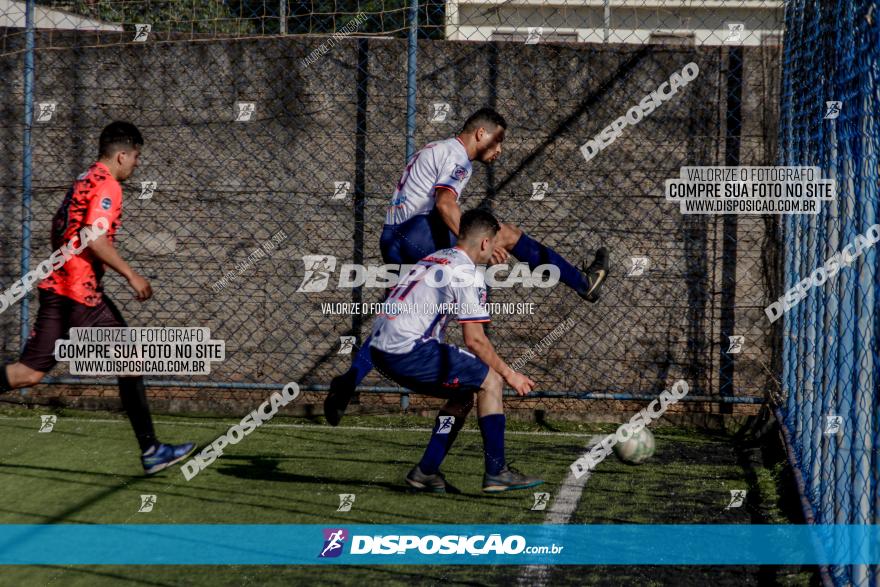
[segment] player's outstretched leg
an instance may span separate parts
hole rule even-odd
[[[406,478],[407,484],[416,490],[437,493],[461,493],[458,489],[447,482],[443,473],[438,469],[448,453],[474,404],[474,398],[472,393],[466,393],[468,397],[460,399],[450,399],[441,409],[436,419],[430,440],[420,461],[409,473]]]
[[[324,402],[324,414],[327,421],[331,426],[338,426],[354,394],[357,387],[373,368],[370,352],[370,343],[373,337],[369,336],[365,341],[354,357],[351,367],[344,374],[334,377],[331,382],[329,392]]]
[[[607,249],[603,246],[597,250],[595,258],[592,262],[581,269],[575,267],[552,249],[536,241],[516,226],[509,224],[502,224],[498,237],[499,244],[521,261],[526,262],[532,270],[543,264],[555,265],[560,270],[560,280],[565,284],[574,289],[579,296],[590,302],[598,301],[600,288],[605,281],[609,272],[609,262]]]
[[[156,473],[185,459],[195,448],[195,443],[187,443],[175,445],[161,443],[156,438],[149,408],[147,402],[144,382],[141,376],[135,377],[118,377],[118,383],[121,402],[133,429],[141,450],[144,472],[148,475]]]
[[[478,422],[483,439],[485,462],[485,472],[483,482],[483,493],[497,493],[512,490],[529,488],[542,484],[543,480],[523,474],[505,463],[504,435],[505,429],[505,420],[502,397],[503,379],[495,370],[490,370],[477,396]]]
[[[155,436],[151,415],[147,403],[144,385],[142,377],[119,377],[120,399],[134,431],[142,453],[142,463],[145,474],[153,474],[182,460],[192,452],[195,447],[194,443],[171,445],[160,443]],[[35,370],[21,363],[0,365],[0,393],[23,387],[29,387],[39,384],[46,373]]]
[[[147,400],[143,377],[139,376],[118,377],[119,393],[122,405],[131,424],[140,447],[143,468],[146,475],[154,474],[183,460],[195,449],[195,443],[186,443],[177,445],[165,444],[157,440]],[[70,319],[72,327],[97,327],[110,328],[127,327],[126,322],[113,302],[105,295],[95,308],[76,305]]]
[[[31,387],[40,383],[46,373],[32,369],[19,362],[6,365],[0,365],[0,394],[20,388],[25,387]]]

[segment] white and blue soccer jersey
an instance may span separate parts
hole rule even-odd
[[[446,140],[430,143],[414,154],[410,160],[396,188],[386,215],[385,225],[400,225],[415,216],[429,214],[434,207],[434,190],[438,187],[448,188],[455,192],[457,201],[472,175],[472,165],[461,139],[454,137]]]
[[[483,274],[462,249],[455,247],[438,251],[419,261],[399,283],[386,300],[386,311],[378,316],[372,332],[372,347],[388,353],[401,354],[411,352],[417,343],[433,340],[443,343],[446,328],[453,319],[463,322],[490,322],[490,317],[486,308],[487,293]]]

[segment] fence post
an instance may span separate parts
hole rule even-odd
[[[287,20],[288,13],[287,0],[280,0],[279,7],[279,31],[281,35],[285,35],[288,33]]]
[[[409,27],[407,51],[408,55],[407,74],[407,105],[406,164],[415,152],[416,106],[417,81],[416,77],[417,61],[418,4],[418,0],[410,0],[409,13]]]
[[[34,66],[35,28],[34,18],[35,12],[35,0],[26,0],[26,45],[24,57],[24,117],[22,167],[22,218],[21,273],[23,277],[30,269],[32,211],[31,207],[32,193],[32,159],[31,128],[33,120]],[[29,301],[26,294],[21,301],[20,318],[21,347],[23,348],[27,340],[29,332]]]
[[[728,214],[723,217],[721,313],[720,318],[720,345],[719,394],[723,396],[734,396],[734,358],[727,350],[730,336],[735,334],[736,275],[737,251],[737,215]],[[740,166],[740,155],[742,110],[743,51],[741,47],[731,47],[728,52],[725,153],[725,166]],[[723,404],[721,413],[732,413],[732,405]]]

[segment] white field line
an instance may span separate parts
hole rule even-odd
[[[586,471],[580,478],[576,478],[570,469],[563,481],[558,494],[546,514],[543,524],[568,524],[577,508],[581,496],[587,481],[591,475],[590,471]],[[547,565],[530,565],[523,567],[517,582],[519,586],[540,587],[547,585],[552,564]],[[601,441],[604,435],[598,435],[590,438],[585,451],[582,456],[588,454],[592,446]]]
[[[392,432],[431,432],[433,428],[408,428],[388,427],[344,426],[331,427],[323,425],[309,424],[296,424],[268,423],[260,425],[260,428],[278,428],[282,429],[289,428],[294,429],[327,430],[381,431]],[[583,438],[587,433],[540,431],[513,431],[507,430],[504,435],[509,436],[521,435],[526,436],[563,436]],[[215,428],[219,425],[215,423],[188,421],[176,421],[154,420],[155,424],[174,426],[204,427]],[[128,420],[124,418],[117,419],[79,418],[74,416],[69,418],[80,422],[99,423],[117,423],[128,424]],[[0,421],[7,420],[33,420],[36,416],[0,417]],[[480,433],[480,430],[462,429],[461,433]],[[234,420],[225,416],[216,420]]]

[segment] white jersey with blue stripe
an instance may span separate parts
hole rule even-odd
[[[386,300],[385,312],[378,316],[373,328],[371,346],[389,353],[400,354],[410,352],[418,342],[424,342],[433,339],[443,343],[446,328],[453,319],[463,322],[490,322],[490,317],[486,307],[487,293],[483,274],[461,248],[455,247],[435,252],[417,263],[401,280]]]
[[[443,187],[453,190],[458,201],[472,173],[472,165],[463,143],[456,137],[430,143],[414,154],[410,160],[396,188],[386,215],[385,225],[398,225],[416,216],[430,213],[434,206],[434,190],[438,187]]]

